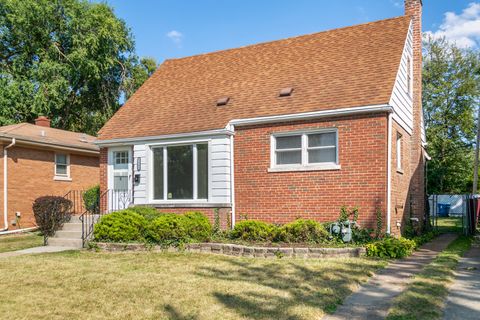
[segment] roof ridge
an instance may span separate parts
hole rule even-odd
[[[302,38],[329,32],[348,29],[387,21],[407,18],[411,19],[409,16],[404,15],[373,21],[348,26],[340,27],[322,31],[305,34],[274,40],[256,43],[246,45],[237,47],[217,50],[209,52],[201,53],[183,57],[166,59],[165,58],[164,63],[168,61],[175,61],[184,60],[196,57],[217,54],[235,50],[247,48],[251,47],[260,46],[283,41]]]
[[[24,123],[20,123],[11,125],[8,126],[12,126],[10,128],[4,131],[3,132],[3,133],[7,133],[11,131],[19,128],[24,126],[25,125],[29,123],[22,122]]]

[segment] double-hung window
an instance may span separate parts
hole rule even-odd
[[[152,148],[153,177],[152,182],[152,194],[153,200],[208,200],[208,174],[209,170],[208,157],[208,143],[196,143],[194,144],[179,145],[156,147]]]
[[[278,134],[272,136],[272,160],[271,167],[272,171],[286,169],[328,169],[338,169],[338,148],[337,129],[314,132],[292,133]]]
[[[55,155],[55,176],[58,177],[68,178],[70,176],[69,163],[69,154],[57,153]]]

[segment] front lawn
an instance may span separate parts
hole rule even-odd
[[[325,259],[321,260],[275,259],[270,260],[183,253],[113,253],[75,251],[62,253],[22,256],[0,259],[0,314],[7,319],[213,319],[311,319],[320,317],[323,313],[334,311],[336,307],[352,290],[358,283],[364,281],[379,268],[385,266],[385,261],[363,258]]]
[[[41,236],[37,233],[24,233],[22,234],[8,235],[0,236],[0,253],[3,252],[13,251],[25,249],[33,247],[42,246],[43,244],[43,236]]]

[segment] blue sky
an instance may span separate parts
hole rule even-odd
[[[339,1],[323,0],[150,0],[105,0],[114,8],[116,15],[125,20],[135,37],[137,52],[140,56],[151,56],[161,62],[165,59],[180,57],[274,40],[392,17],[403,15],[403,0],[345,0]],[[445,36],[463,46],[476,47],[480,44],[480,1],[464,0],[424,0],[423,29],[437,36]]]

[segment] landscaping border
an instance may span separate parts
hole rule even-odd
[[[243,257],[266,258],[299,258],[310,259],[338,257],[359,257],[365,254],[365,248],[361,247],[351,248],[320,248],[298,247],[252,247],[243,245],[216,243],[197,243],[185,244],[182,248],[174,247],[151,246],[139,243],[117,243],[95,242],[90,242],[90,246],[102,250],[115,252],[124,251],[143,251],[184,252],[203,253],[218,254]]]

